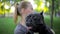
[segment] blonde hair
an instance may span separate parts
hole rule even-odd
[[[23,8],[25,9],[29,6],[27,5],[31,3],[26,1],[21,1],[19,5],[16,3],[15,8],[14,19],[15,24],[16,23],[19,15],[20,17],[21,15],[19,11],[21,11],[22,7]]]

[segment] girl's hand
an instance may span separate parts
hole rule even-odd
[[[33,28],[31,27],[27,27],[28,30]]]

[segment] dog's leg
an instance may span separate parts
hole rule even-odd
[[[51,30],[53,33],[54,34],[55,34],[54,30],[52,28]]]

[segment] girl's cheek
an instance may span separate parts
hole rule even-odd
[[[31,13],[33,11],[30,9],[26,12]]]
[[[25,13],[28,14],[32,12],[32,10],[28,8]]]
[[[31,11],[27,10],[26,11],[25,13],[29,13]]]

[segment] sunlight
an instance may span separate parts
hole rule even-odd
[[[49,7],[49,2],[47,2],[47,7]]]
[[[41,7],[39,7],[43,10],[44,10],[45,4],[45,0],[41,0],[40,3],[41,1]]]
[[[15,7],[13,5],[10,10],[10,13],[14,13],[15,9]]]
[[[10,7],[7,5],[4,6],[5,9],[9,9]]]
[[[42,3],[40,8],[43,10],[45,5],[45,3]]]
[[[32,4],[33,8],[34,10],[37,6],[34,2],[34,0],[27,0]]]
[[[3,0],[1,0],[1,1],[2,1]]]

